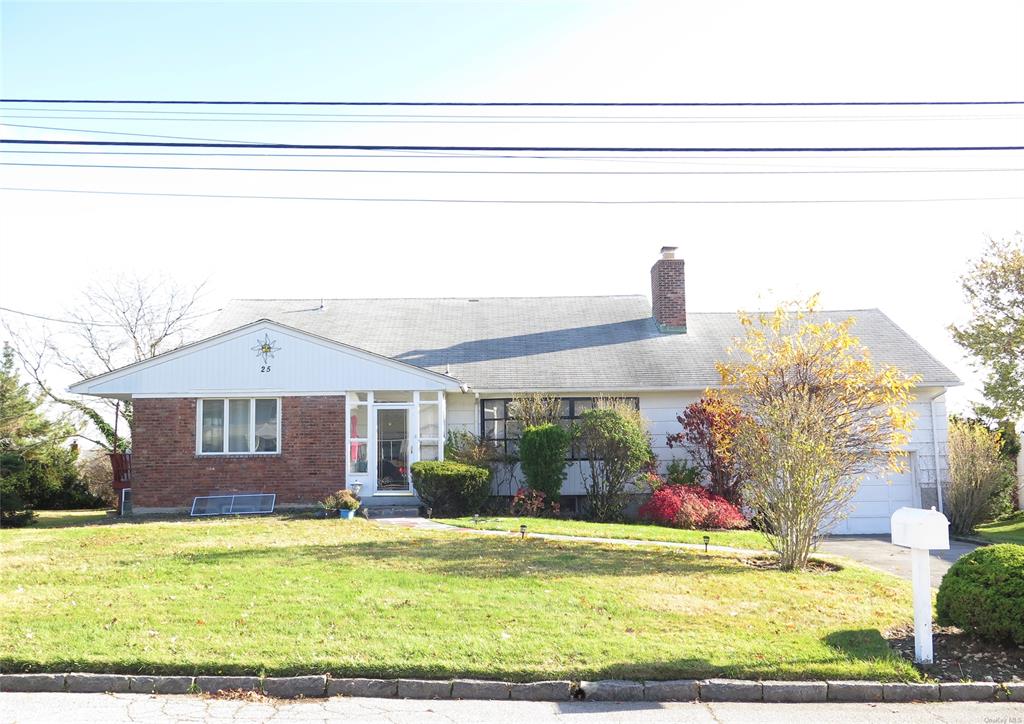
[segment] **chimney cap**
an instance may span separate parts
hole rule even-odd
[[[660,251],[662,259],[675,259],[675,253],[679,247],[673,246],[663,246]]]

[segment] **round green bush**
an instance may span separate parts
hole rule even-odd
[[[414,488],[423,504],[433,509],[434,515],[461,515],[477,513],[489,497],[491,476],[490,469],[448,461],[423,461],[414,463],[411,467]]]
[[[980,548],[960,558],[948,571],[942,581],[937,598],[937,618],[940,625],[952,625],[992,641],[1013,642],[1024,647],[1024,545],[1010,544],[999,544]]]

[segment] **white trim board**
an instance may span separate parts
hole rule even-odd
[[[334,394],[353,387],[352,380],[341,374],[344,369],[371,378],[374,383],[358,386],[377,389],[425,389],[456,392],[466,389],[457,379],[268,320],[260,320],[157,356],[74,384],[68,390],[75,394],[114,397],[134,396],[175,397],[224,396],[231,394],[242,396],[266,396],[300,394]],[[239,340],[253,334],[267,333],[288,341],[291,348],[280,351],[271,365],[275,372],[264,377],[250,375],[255,358]],[[203,355],[205,369],[186,374],[184,368],[186,361],[198,355]],[[232,349],[231,359],[217,357],[218,350]]]

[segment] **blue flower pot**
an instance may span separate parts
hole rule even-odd
[[[339,509],[339,516],[341,519],[350,520],[354,518],[356,510],[343,509]]]

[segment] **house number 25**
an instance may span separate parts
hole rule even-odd
[[[261,365],[260,368],[260,372],[263,373],[270,372],[271,370],[271,366],[269,365]]]

